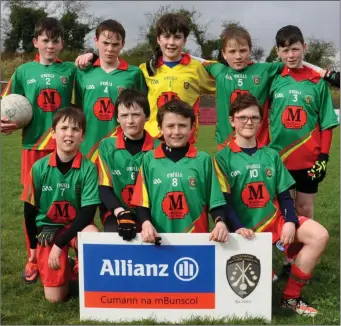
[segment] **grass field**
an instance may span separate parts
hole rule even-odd
[[[67,325],[74,324],[98,324],[93,322],[79,321],[79,315],[78,298],[72,298],[67,303],[59,304],[50,304],[43,297],[43,290],[39,281],[34,285],[25,285],[21,280],[22,271],[26,261],[26,252],[24,243],[22,203],[19,199],[21,193],[20,178],[20,133],[2,138],[1,175],[2,184],[1,191],[1,273],[1,324],[20,324],[24,325],[41,324]],[[327,177],[320,187],[315,210],[315,219],[319,221],[330,231],[330,241],[326,251],[315,271],[312,283],[303,290],[303,295],[319,309],[320,314],[313,319],[308,317],[301,317],[293,314],[289,311],[279,310],[278,305],[281,291],[285,285],[282,281],[273,285],[273,318],[271,324],[291,325],[308,324],[340,325],[340,182],[340,132],[338,127],[334,134],[330,160]],[[198,148],[214,155],[216,146],[212,145],[213,133],[213,127],[201,126]],[[184,324],[266,324],[261,320],[224,320],[192,319],[184,322]],[[274,258],[274,265],[279,272],[281,265],[281,257],[278,250]],[[149,319],[137,321],[135,324],[153,325],[157,322]]]

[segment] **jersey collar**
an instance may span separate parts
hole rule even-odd
[[[115,136],[117,137],[116,144],[116,148],[119,149],[126,149],[126,145],[124,139],[124,135],[123,131],[121,127],[118,127],[114,135],[115,138]],[[149,151],[153,149],[154,145],[154,140],[146,130],[145,131],[145,139],[142,147],[142,151]]]
[[[235,141],[235,139],[237,138],[233,137],[230,142],[228,146],[229,146],[232,151],[232,152],[236,153],[238,152],[242,152],[242,150],[237,144]],[[263,147],[264,147],[264,145],[257,141],[257,149],[259,149]]]
[[[128,63],[123,59],[119,57],[120,64],[119,65],[117,68],[117,69],[122,70],[127,70],[128,68]],[[100,58],[99,58],[93,63],[93,67],[100,67]]]
[[[76,155],[72,164],[71,168],[75,168],[79,169],[81,166],[82,159],[82,155],[80,151],[78,151]],[[57,154],[56,150],[51,153],[48,164],[53,167],[57,167]]]
[[[190,144],[188,151],[185,156],[186,157],[191,158],[195,158],[197,155],[198,150],[197,149],[194,145]],[[164,152],[162,148],[162,144],[161,144],[155,148],[154,153],[154,157],[158,159],[166,157]]]
[[[39,53],[37,54],[36,55],[33,61],[40,63],[40,54]],[[61,62],[63,61],[58,58],[56,58],[55,62],[59,63],[63,63]]]
[[[303,68],[293,69],[289,69],[286,65],[283,70],[281,75],[284,77],[289,75],[298,82],[300,82],[304,80],[309,80],[317,84],[321,77],[320,76],[317,72],[310,68],[306,66],[303,66]]]
[[[191,54],[186,53],[182,53],[182,57],[180,61],[180,64],[184,65],[188,65],[191,61],[192,59],[190,55]],[[158,61],[157,66],[156,64],[156,68],[158,68],[164,64],[162,57],[163,56],[161,56]]]

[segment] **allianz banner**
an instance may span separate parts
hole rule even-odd
[[[208,241],[208,234],[161,234],[162,240],[161,246],[142,243],[139,234],[134,241],[125,242],[115,233],[79,233],[80,295],[80,319],[108,320],[116,322],[146,318],[153,318],[177,323],[183,318],[198,316],[220,318],[228,316],[245,317],[262,317],[271,320],[271,265],[272,257],[271,234],[257,234],[254,240],[249,241],[238,235],[230,234],[228,243],[222,244]]]

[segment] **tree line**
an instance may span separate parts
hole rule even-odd
[[[10,54],[21,52],[28,54],[33,53],[35,49],[32,42],[34,27],[37,20],[48,16],[53,16],[61,20],[65,30],[64,45],[64,52],[69,53],[73,58],[84,51],[88,50],[85,44],[85,39],[88,33],[94,30],[103,17],[98,17],[88,13],[88,5],[86,1],[69,0],[65,1],[41,1],[19,0],[2,1],[9,13],[7,17],[2,19],[1,28],[4,52]],[[169,5],[161,5],[156,11],[145,12],[146,23],[140,27],[140,41],[136,46],[123,52],[122,57],[126,59],[132,64],[137,65],[147,60],[156,47],[156,22],[160,16],[168,12],[180,13],[187,18],[191,29],[191,35],[197,46],[197,50],[193,53],[207,59],[217,59],[220,48],[220,36],[210,36],[209,31],[210,22],[205,24],[201,23],[202,14],[195,9],[173,8]],[[309,62],[327,68],[337,68],[334,58],[337,51],[333,42],[315,38],[310,38],[307,43],[308,47],[304,59]],[[275,45],[266,58],[264,48],[253,42],[252,59],[258,62],[265,58],[266,62],[278,61]],[[221,21],[221,28],[237,26],[242,27],[239,21]]]

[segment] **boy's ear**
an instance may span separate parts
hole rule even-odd
[[[277,46],[275,47],[277,55],[279,56],[279,47]]]
[[[234,122],[233,116],[232,118],[230,115],[229,120],[229,121],[232,127],[234,128],[235,127]]]
[[[51,128],[51,133],[52,139],[55,139],[55,129]]]
[[[35,48],[37,48],[37,43],[38,41],[35,37],[34,39],[33,37],[32,42]]]

